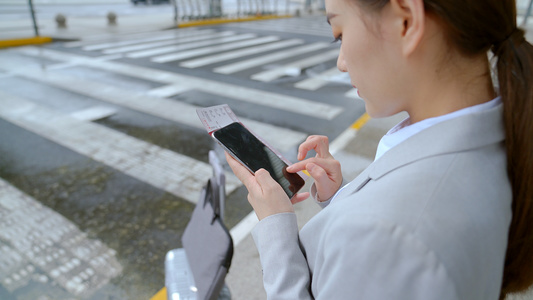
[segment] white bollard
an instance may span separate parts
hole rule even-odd
[[[117,15],[113,12],[109,12],[107,15],[108,23],[108,25],[115,25],[117,24],[116,19],[117,19]]]
[[[57,14],[55,18],[56,23],[58,28],[66,28],[66,18],[65,16],[61,14]]]

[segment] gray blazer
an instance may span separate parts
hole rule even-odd
[[[490,110],[458,117],[435,125],[415,135],[388,151],[347,186],[319,213],[309,221],[299,233],[295,215],[291,213],[277,214],[264,219],[253,229],[253,236],[260,254],[265,288],[269,299],[399,299],[403,300],[454,299],[477,300],[498,299],[500,290],[511,212],[512,194],[506,171],[502,109],[501,105]]]

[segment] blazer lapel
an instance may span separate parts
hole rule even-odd
[[[334,198],[337,199],[341,199],[358,191],[366,185],[371,179],[369,176],[369,169],[367,166],[367,169],[366,169],[353,180],[346,185],[345,186],[342,190],[337,193]]]
[[[337,195],[336,198],[341,199],[360,190],[371,180],[376,180],[388,173],[403,166],[424,158],[450,153],[465,151],[505,141],[505,133],[502,114],[503,109],[500,105],[496,107],[485,111],[462,116],[442,122],[424,130],[391,149],[380,158],[375,161]]]
[[[445,154],[470,150],[505,141],[505,131],[503,123],[503,106],[500,105],[491,109],[484,111],[455,118],[435,125],[413,136],[390,150],[369,167],[369,176],[372,180],[376,180],[390,172],[405,165],[424,158]]]

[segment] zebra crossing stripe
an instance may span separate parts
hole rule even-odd
[[[205,55],[226,51],[243,47],[253,46],[267,43],[279,40],[279,37],[275,36],[267,36],[265,37],[257,38],[234,43],[211,46],[177,53],[152,59],[152,61],[162,63],[177,60],[179,60]]]
[[[152,34],[145,38],[137,39],[130,39],[121,41],[101,43],[101,44],[90,45],[82,47],[83,50],[88,51],[93,51],[116,47],[123,46],[131,45],[146,42],[150,42],[171,39],[179,37],[184,37],[194,35],[198,33],[198,31],[185,31],[181,32],[175,31],[171,31],[167,32],[154,36],[152,32]]]
[[[196,203],[205,180],[211,176],[213,170],[210,165],[132,137],[122,133],[94,123],[78,120],[22,98],[0,92],[0,105],[5,108],[0,111],[0,116],[10,122],[35,133],[72,150],[111,167],[139,180],[191,202]],[[226,190],[229,194],[241,184],[233,174],[226,173]]]
[[[62,45],[66,48],[70,48],[81,47],[98,43],[105,43],[123,41],[134,39],[140,39],[154,36],[154,32],[153,29],[149,29],[145,30],[139,28],[133,33],[125,33],[118,36],[112,33],[110,34],[100,34],[96,35],[84,36],[81,41],[65,42]],[[180,32],[193,31],[199,30],[196,28],[185,28],[180,30]],[[160,33],[165,34],[170,31],[164,31]]]
[[[327,43],[318,42],[320,43],[316,43],[299,47],[288,49],[270,54],[245,60],[230,64],[215,68],[213,71],[217,73],[226,74],[232,74],[244,70],[259,66],[276,61],[289,58],[310,52],[315,51],[329,47],[330,45]]]
[[[218,34],[213,32],[213,30],[207,30],[201,32],[195,33],[194,36],[178,37],[180,38],[173,37],[160,41],[144,43],[136,44],[125,46],[111,48],[101,51],[105,54],[109,54],[130,52],[165,46],[176,44],[180,44],[185,42],[189,42],[208,39],[219,36]]]
[[[288,32],[299,34],[303,34],[317,36],[324,36],[328,37],[332,36],[331,29],[327,26],[325,20],[323,25],[321,25],[314,20],[308,20],[305,25],[302,25],[300,20],[288,19],[282,21],[278,20],[275,22],[269,21],[265,21],[255,22],[247,24],[233,24],[232,26],[243,28],[258,30],[275,31],[287,33]]]
[[[296,68],[299,70],[331,60],[337,58],[339,53],[339,49],[335,49],[327,52],[323,53],[313,56],[276,68],[268,70],[255,74],[251,76],[252,79],[264,82],[269,82],[281,77],[287,74],[287,70]]]
[[[89,108],[71,113],[70,116],[76,119],[84,121],[93,121],[105,118],[110,116],[116,114],[116,109],[111,107],[105,106],[94,106]]]
[[[125,56],[132,58],[139,58],[157,55],[172,52],[181,51],[194,48],[211,45],[219,43],[227,42],[228,38],[230,42],[235,37],[233,32],[229,31],[225,31],[217,34],[214,38],[199,38],[193,43],[181,44],[179,45],[163,47],[141,51],[137,51],[129,53]]]
[[[150,90],[150,91],[147,92],[147,95],[155,97],[165,98],[180,94],[181,93],[191,90],[191,88],[186,86],[180,85],[167,85]]]
[[[302,81],[298,82],[294,85],[297,88],[314,91],[322,87],[332,81],[331,78],[342,73],[335,67],[319,74],[318,76],[309,78]]]
[[[7,62],[0,61],[0,68],[4,69],[8,68],[17,69],[14,73],[27,78],[55,86],[59,88],[117,105],[125,107],[155,116],[181,124],[203,129],[203,126],[197,117],[196,112],[197,106],[187,104],[167,99],[148,96],[142,93],[134,92],[106,84],[44,71],[37,67],[28,68],[24,70],[20,69],[20,65],[24,65],[23,61],[11,60],[11,66],[7,66]],[[307,136],[306,134],[288,129],[243,118],[239,118],[251,129],[268,141],[276,148],[283,152],[295,149]]]
[[[303,40],[297,39],[288,40],[272,43],[267,45],[263,45],[226,53],[203,57],[201,58],[189,60],[180,63],[180,66],[190,68],[195,68],[207,65],[238,58],[250,55],[257,54],[296,45],[303,43]]]
[[[64,61],[74,61],[79,64],[94,68],[152,81],[179,85],[217,95],[231,98],[247,102],[300,114],[328,120],[333,119],[343,111],[342,107],[311,101],[305,99],[289,96],[279,94],[211,80],[178,74],[161,70],[131,65],[119,62],[105,61],[101,61],[83,56],[72,54],[68,54],[52,50],[33,47],[26,47],[11,50],[29,55]],[[36,80],[45,80],[44,77],[40,78],[38,73],[44,73],[40,76],[52,76],[41,70],[30,70],[24,71],[20,63],[16,63],[12,60],[0,62],[13,72],[21,72],[26,76],[31,76]],[[323,43],[319,46],[327,47],[328,43]],[[55,84],[64,84],[59,79]],[[86,89],[82,83],[80,88]],[[66,84],[65,89],[71,88]],[[81,82],[87,82],[85,79]],[[69,80],[68,76],[65,80]],[[258,132],[262,137],[262,133]]]
[[[250,34],[243,34],[235,36],[233,36],[225,38],[216,39],[206,42],[204,46],[210,46],[231,42],[241,41],[244,40],[253,38],[257,35],[253,34],[249,33]],[[184,52],[176,52],[178,53],[166,54],[168,55],[157,56],[152,58],[151,61],[159,63],[163,63],[175,60],[180,59],[181,55]]]

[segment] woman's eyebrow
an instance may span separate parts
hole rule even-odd
[[[331,25],[330,20],[338,15],[333,13],[328,13],[327,16],[327,23]]]

